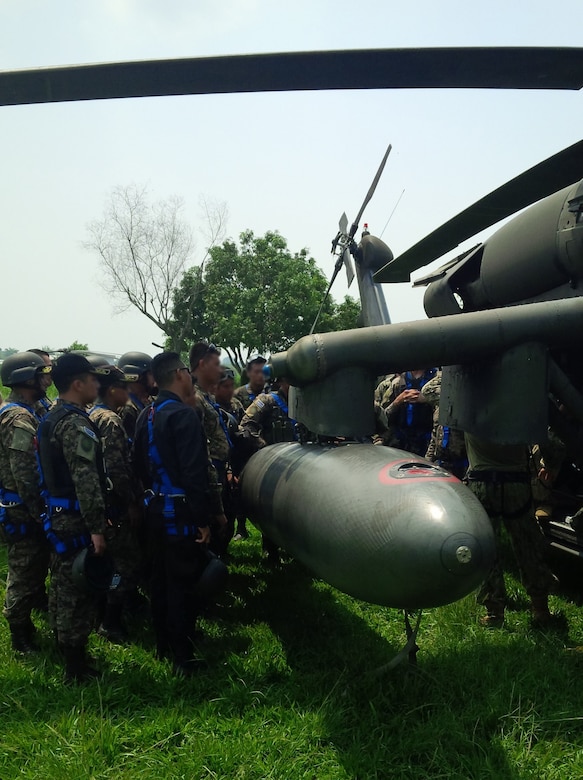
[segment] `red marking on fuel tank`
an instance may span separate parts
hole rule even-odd
[[[385,465],[379,472],[378,477],[381,484],[399,484],[415,482],[420,479],[427,481],[454,482],[460,482],[456,477],[440,467],[418,461],[409,461],[404,459],[395,461]]]

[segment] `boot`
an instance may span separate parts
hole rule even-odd
[[[100,676],[100,672],[88,664],[84,646],[74,646],[64,644],[63,649],[65,660],[65,673],[64,678],[66,683],[81,683]]]
[[[548,596],[543,596],[531,597],[531,608],[532,620],[535,625],[542,627],[548,626],[552,620],[552,616],[549,610],[548,601]]]
[[[480,624],[487,628],[502,628],[504,621],[504,605],[499,602],[487,601],[484,604],[487,610],[487,614],[480,618]]]
[[[103,620],[97,630],[97,634],[103,637],[114,644],[126,644],[129,640],[128,632],[122,620],[122,604],[107,604]]]
[[[11,642],[12,648],[16,653],[27,654],[35,652],[38,648],[33,636],[33,632],[28,624],[10,624]]]

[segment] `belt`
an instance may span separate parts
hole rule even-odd
[[[496,484],[517,483],[528,484],[531,480],[530,474],[526,472],[498,471],[497,470],[469,470],[466,476],[467,481]]]

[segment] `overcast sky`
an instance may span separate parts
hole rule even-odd
[[[577,92],[442,90],[382,91],[196,96],[118,100],[0,108],[1,310],[0,346],[23,349],[36,345],[64,346],[77,339],[94,349],[121,352],[131,349],[157,352],[150,344],[163,336],[145,317],[131,311],[118,315],[99,283],[98,259],[83,249],[87,223],[101,216],[109,192],[115,185],[147,184],[156,199],[179,194],[186,202],[184,215],[198,232],[200,196],[228,202],[228,235],[235,239],[243,229],[280,231],[293,252],[307,246],[327,276],[331,271],[330,243],[343,210],[353,220],[389,141],[394,148],[374,198],[362,218],[378,236],[402,191],[406,190],[383,238],[397,254],[495,187],[582,137],[583,95]],[[358,48],[437,46],[581,46],[583,3],[562,7],[544,0],[491,0],[487,3],[377,0],[345,1],[205,0],[0,0],[0,69],[106,61],[186,57],[260,52]],[[399,285],[385,288],[393,322],[423,317],[422,291]],[[347,291],[344,278],[331,291],[338,301]],[[199,258],[205,243],[198,233]]]

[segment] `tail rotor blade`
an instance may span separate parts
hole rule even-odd
[[[365,209],[372,197],[375,191],[384,169],[387,160],[392,148],[392,144],[389,144],[380,165],[367,194],[357,215],[351,227],[349,234],[350,239],[353,239],[357,231],[360,220]]]

